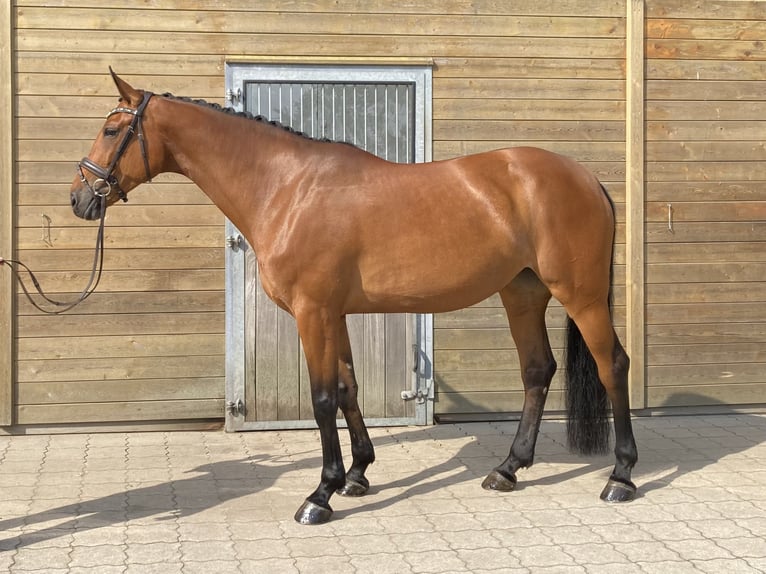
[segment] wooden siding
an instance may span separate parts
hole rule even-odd
[[[681,0],[647,1],[646,167],[647,287],[647,405],[652,407],[766,402],[766,175],[766,149],[764,145],[766,98],[763,79],[766,68],[766,2],[710,2],[694,9]]]
[[[242,0],[156,0],[129,6],[122,0],[14,0],[3,16],[10,19],[0,39],[7,93],[0,110],[0,172],[15,187],[1,190],[0,249],[10,248],[39,272],[44,287],[64,298],[85,284],[96,225],[75,219],[67,203],[75,162],[85,155],[106,111],[117,101],[107,65],[138,86],[223,103],[225,58],[264,57],[274,61],[374,61],[402,57],[433,61],[433,157],[439,159],[513,145],[536,145],[574,157],[595,171],[618,204],[615,325],[637,359],[633,364],[633,406],[766,402],[766,249],[763,125],[766,108],[766,5],[754,1],[596,0],[410,0],[392,9],[389,0],[246,1]],[[0,331],[16,335],[0,342],[0,377],[15,384],[12,412],[9,387],[0,388],[0,403],[18,425],[110,423],[116,425],[223,418],[224,365],[223,216],[193,184],[167,174],[131,193],[131,202],[109,210],[106,269],[100,289],[76,312],[58,317],[41,317],[18,294],[14,302],[7,273],[0,284]],[[517,361],[500,300],[496,296],[468,310],[435,316],[436,415],[519,411],[523,395]],[[555,303],[547,313],[551,337],[560,364],[564,313]],[[555,380],[548,409],[562,408],[560,373]],[[667,210],[672,203],[673,231],[668,231]]]

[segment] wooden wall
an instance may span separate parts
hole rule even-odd
[[[385,0],[253,3],[248,0],[217,1],[163,0],[131,7],[119,0],[16,0],[16,65],[18,133],[18,254],[42,272],[42,283],[53,292],[71,289],[84,282],[95,225],[75,220],[66,203],[74,162],[85,154],[105,112],[114,104],[114,89],[106,72],[109,64],[137,86],[221,102],[224,58],[256,54],[265,57],[354,59],[428,58],[434,61],[434,155],[437,159],[518,142],[547,144],[588,161],[607,182],[622,181],[622,72],[624,1],[571,0],[545,3],[454,0],[448,3],[421,0],[401,4],[396,15]],[[222,217],[193,186],[169,176],[134,192],[130,205],[113,207],[109,217],[107,271],[98,293],[79,312],[54,319],[39,316],[19,299],[16,416],[17,424],[221,417],[224,368]],[[477,343],[444,343],[444,372]],[[451,329],[447,317],[439,339],[471,334],[475,321]],[[474,315],[496,314],[496,302],[489,302]],[[479,318],[479,326],[495,328]]]
[[[67,203],[75,162],[83,157],[116,96],[106,68],[109,64],[136,86],[222,103],[226,57],[265,57],[273,61],[429,59],[433,61],[433,157],[439,159],[510,145],[537,145],[572,156],[589,166],[607,186],[618,207],[616,313],[617,332],[633,342],[635,407],[680,404],[690,392],[708,402],[764,402],[765,286],[763,140],[764,3],[751,1],[691,3],[673,0],[527,0],[415,0],[393,7],[387,0],[335,0],[260,2],[245,0],[161,0],[132,4],[117,0],[13,0],[11,14],[13,52],[15,186],[2,222],[14,221],[16,254],[40,271],[44,287],[64,297],[85,283],[96,225],[75,219]],[[132,193],[130,203],[113,207],[108,218],[106,272],[100,289],[78,312],[54,318],[40,316],[18,297],[15,338],[0,353],[16,357],[13,420],[20,425],[219,420],[223,416],[224,336],[223,217],[194,186],[176,177],[164,176]],[[521,383],[504,313],[495,297],[473,308],[435,317],[436,414],[516,411],[521,407]],[[562,345],[563,312],[555,305],[548,316],[556,354]],[[561,408],[560,379],[557,374],[549,406]],[[673,232],[667,230],[667,204],[672,203]]]
[[[646,185],[647,407],[766,402],[766,148],[763,143],[766,132],[766,2],[705,2],[702,6],[680,0],[652,0],[646,3],[646,61]]]

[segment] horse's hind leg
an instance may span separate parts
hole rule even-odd
[[[512,335],[516,344],[520,361],[525,394],[522,415],[509,455],[504,462],[493,470],[482,483],[483,489],[509,491],[515,487],[517,470],[531,466],[534,458],[534,452],[542,415],[551,380],[557,368],[548,339],[545,322],[545,313],[551,294],[532,271],[528,269],[523,271],[500,293],[508,318]]]
[[[609,502],[623,502],[632,500],[635,496],[636,487],[631,480],[631,473],[638,457],[630,417],[628,380],[629,360],[613,329],[608,304],[604,303],[587,306],[578,313],[572,315],[572,319],[595,361],[599,380],[604,387],[612,405],[613,418],[615,431],[615,450],[616,464],[608,482],[601,495],[602,499]],[[575,373],[568,372],[568,377],[574,378],[575,383],[588,384],[584,381],[578,381]],[[574,362],[583,365],[584,361],[579,360]],[[574,370],[568,363],[568,371]]]
[[[369,482],[365,476],[366,468],[375,460],[374,449],[366,428],[357,400],[358,386],[354,371],[351,346],[345,317],[343,317],[340,326],[338,367],[339,371],[339,404],[347,423],[351,441],[351,447],[353,459],[352,465],[346,475],[345,486],[338,490],[339,494],[349,496],[361,496],[369,490]]]

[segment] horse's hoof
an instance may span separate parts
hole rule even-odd
[[[486,490],[491,490],[507,492],[514,490],[517,482],[516,477],[512,475],[510,478],[501,473],[497,470],[492,470],[482,483],[482,487]]]
[[[332,509],[328,507],[323,507],[308,500],[306,500],[296,513],[294,517],[297,523],[308,525],[315,525],[325,523],[329,521],[333,513]]]
[[[631,482],[627,483],[612,479],[610,479],[600,495],[601,500],[612,503],[629,502],[635,499],[637,490],[635,485]]]
[[[350,479],[347,478],[344,486],[336,491],[340,495],[351,497],[357,497],[362,496],[368,492],[369,488],[369,483],[365,484],[365,483]]]

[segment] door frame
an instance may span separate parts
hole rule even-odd
[[[432,67],[421,62],[409,64],[345,64],[336,62],[316,64],[297,63],[258,63],[238,60],[225,62],[225,91],[226,103],[238,111],[243,111],[244,82],[371,83],[409,83],[415,87],[414,118],[415,122],[414,153],[416,163],[432,161]],[[227,219],[225,229],[226,298],[225,303],[226,329],[225,426],[226,432],[302,428],[316,428],[315,420],[257,421],[245,421],[244,411],[246,387],[245,308],[245,255],[249,247],[236,227]],[[410,315],[413,364],[410,388],[402,392],[402,400],[413,401],[415,405],[413,417],[365,418],[367,426],[427,425],[433,423],[433,318],[430,314]],[[338,426],[345,426],[345,421],[339,418]]]

